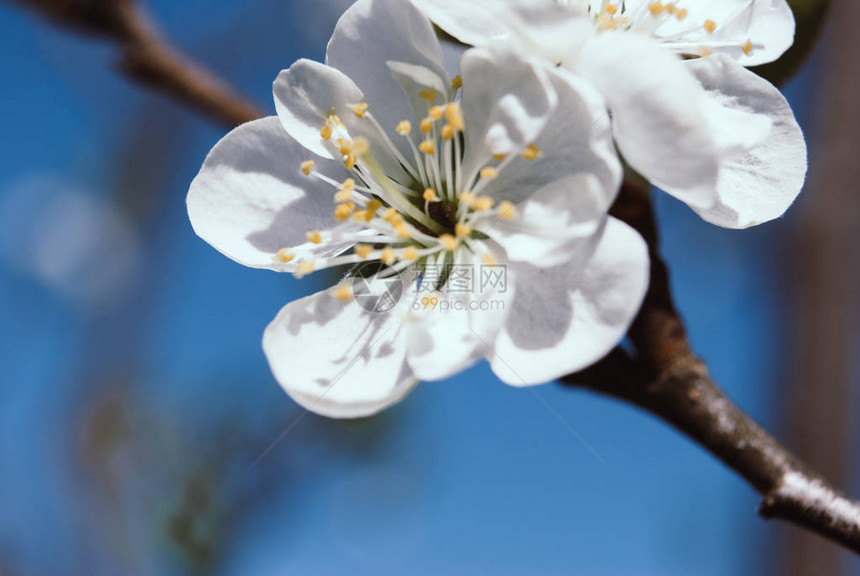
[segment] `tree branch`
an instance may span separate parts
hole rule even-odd
[[[132,80],[181,102],[185,105],[231,128],[242,123],[258,118],[262,115],[254,106],[233,91],[223,82],[181,55],[161,39],[135,0],[12,0],[35,11],[59,25],[85,33],[108,38],[116,44],[119,52],[118,69]]]
[[[663,419],[731,467],[764,497],[759,512],[764,517],[788,520],[860,552],[860,507],[809,469],[734,404],[709,377],[705,365],[694,355],[687,340],[685,328],[672,300],[667,268],[658,251],[657,228],[646,183],[626,182],[613,209],[615,215],[635,227],[649,243],[652,261],[651,284],[642,308],[629,333],[639,355],[634,359],[619,348],[590,369],[564,378],[565,383],[629,402]],[[66,27],[112,39],[120,50],[119,70],[135,81],[171,97],[229,127],[261,117],[259,111],[223,83],[177,53],[160,39],[134,0],[12,0],[37,11]]]
[[[658,251],[657,227],[651,203],[649,187],[644,183],[626,182],[613,209],[614,214],[636,228],[649,243],[651,259],[651,284],[643,305],[629,333],[638,354],[635,359],[619,348],[598,364],[582,372],[566,377],[564,383],[623,400],[656,415],[696,442],[735,471],[764,497],[758,513],[766,519],[777,518],[787,520],[833,540],[856,552],[860,552],[860,506],[835,489],[823,478],[810,470],[797,458],[732,402],[710,378],[706,366],[691,350],[683,323],[673,303],[667,268]]]

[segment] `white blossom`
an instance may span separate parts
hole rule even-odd
[[[552,67],[560,64],[593,84],[604,96],[612,116],[615,141],[628,164],[660,188],[683,201],[707,221],[729,228],[744,228],[781,216],[800,192],[807,168],[805,140],[788,104],[776,88],[743,66],[769,62],[779,57],[793,42],[794,20],[786,0],[679,0],[671,2],[634,0],[412,0],[442,28],[464,42],[478,46],[501,45],[542,58]]]
[[[485,357],[501,380],[516,386],[544,383],[601,359],[624,335],[642,300],[647,283],[647,251],[641,238],[630,228],[606,215],[620,184],[621,173],[602,99],[593,89],[567,74],[503,51],[476,49],[464,53],[458,77],[449,77],[431,23],[406,0],[360,0],[343,15],[328,46],[326,65],[302,59],[280,74],[273,87],[278,115],[235,128],[214,147],[192,185],[186,202],[195,233],[240,264],[301,275],[336,265],[386,264],[372,281],[387,283],[397,272],[404,280],[402,295],[383,309],[363,306],[354,275],[348,275],[336,286],[286,305],[264,332],[263,347],[274,374],[285,390],[305,408],[331,417],[365,417],[400,401],[421,380],[445,379]],[[490,283],[465,294],[453,294],[451,267],[505,267],[506,284]]]

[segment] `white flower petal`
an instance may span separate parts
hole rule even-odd
[[[342,16],[328,45],[326,63],[350,76],[366,96],[373,112],[385,130],[393,132],[400,120],[413,120],[413,115],[408,102],[388,68],[387,61],[403,62],[427,68],[449,84],[447,71],[444,66],[440,46],[430,22],[416,7],[403,0],[358,0]],[[395,143],[408,158],[410,153],[407,144],[400,139],[394,139]]]
[[[492,271],[472,253],[461,250],[451,270],[448,282],[439,293],[421,292],[412,295],[413,302],[408,331],[408,361],[416,376],[422,380],[441,380],[464,370],[488,354],[489,348],[502,326],[513,294],[513,280],[505,265],[492,266]]]
[[[802,188],[807,168],[807,152],[802,132],[786,100],[774,86],[726,56],[713,56],[687,63],[710,96],[721,105],[748,113],[762,115],[770,119],[772,126],[767,139],[744,154],[725,160],[721,166],[716,188],[719,201],[710,208],[693,208],[708,222],[728,228],[744,228],[765,222],[781,216],[793,202]]]
[[[702,113],[701,105],[703,90],[677,57],[652,40],[630,33],[606,33],[599,35],[585,46],[575,69],[595,85],[605,95],[613,116],[613,128],[619,149],[631,166],[656,185],[683,191],[678,197],[690,205],[705,207],[712,205],[720,157]]]
[[[518,153],[527,145],[537,139],[556,105],[557,97],[540,63],[524,60],[509,52],[480,49],[467,51],[461,63],[463,83],[462,105],[466,127],[465,134],[465,148],[462,170],[466,177],[465,182],[469,182],[494,154]]]
[[[499,200],[508,200],[518,204],[534,192],[558,179],[574,174],[587,172],[596,176],[601,184],[604,196],[603,203],[594,207],[604,213],[613,202],[621,182],[622,168],[615,149],[610,121],[605,102],[597,91],[578,77],[564,70],[549,70],[547,75],[558,101],[542,129],[533,142],[540,151],[540,157],[532,162],[521,158],[501,172],[499,176],[487,189],[486,193]]]
[[[354,300],[342,301],[333,297],[329,290],[290,303],[282,309],[264,333],[263,348],[275,377],[286,392],[299,404],[310,411],[333,418],[354,418],[370,416],[401,401],[418,384],[406,362],[406,340],[403,326],[396,312],[375,314],[367,311]]]
[[[483,46],[504,42],[510,38],[511,20],[503,13],[507,6],[498,0],[412,0],[412,3],[422,10],[432,21],[446,32],[464,43],[475,46]]]
[[[350,243],[334,245],[319,245],[308,243],[304,232],[311,230],[355,230],[354,224],[336,222],[333,217],[333,187],[301,172],[300,164],[309,157],[307,150],[286,134],[278,118],[269,117],[241,125],[225,136],[209,153],[199,173],[192,183],[187,198],[189,216],[195,232],[215,248],[230,258],[246,266],[291,271],[302,258],[315,258],[331,256],[348,248]],[[346,169],[333,161],[316,158],[317,167],[336,180],[346,178]],[[273,264],[273,257],[281,248],[292,248],[297,257],[291,264]]]
[[[302,59],[280,73],[273,86],[276,109],[286,131],[309,150],[325,158],[342,159],[334,144],[337,135],[326,141],[320,135],[329,112],[334,111],[346,128],[351,138],[364,137],[370,142],[373,155],[390,176],[401,182],[409,181],[404,171],[392,152],[384,134],[380,133],[369,120],[356,117],[351,106],[365,102],[365,96],[352,80],[339,70],[314,61]],[[371,106],[371,113],[376,113],[376,109]]]
[[[516,207],[516,216],[508,220],[497,217],[488,218],[476,224],[475,229],[490,237],[504,249],[508,259],[538,267],[552,267],[564,264],[572,266],[573,262],[586,260],[593,250],[604,226],[607,211],[606,192],[598,178],[592,174],[582,172],[559,179],[541,188]]]
[[[504,382],[516,386],[525,386],[547,382],[586,367],[599,360],[623,339],[642,302],[648,283],[649,262],[645,243],[635,231],[620,221],[611,218],[594,255],[585,267],[563,265],[550,269],[542,269],[521,265],[513,265],[516,281],[516,295],[503,330],[494,344],[494,355],[491,361],[492,369]]]

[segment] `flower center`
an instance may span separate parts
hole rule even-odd
[[[315,270],[318,263],[328,266],[379,261],[398,273],[413,266],[422,270],[429,264],[451,263],[460,250],[467,250],[488,264],[496,261],[486,244],[487,236],[476,229],[487,219],[509,220],[516,217],[516,207],[509,201],[496,202],[485,191],[515,160],[534,161],[542,155],[533,143],[516,154],[493,157],[483,166],[468,174],[464,171],[465,123],[463,112],[458,101],[444,101],[437,91],[428,89],[417,94],[427,104],[427,116],[399,121],[390,136],[374,116],[369,103],[359,102],[349,107],[363,129],[366,122],[373,140],[360,136],[353,137],[333,109],[326,117],[319,134],[340,157],[351,176],[342,182],[317,171],[315,161],[309,160],[300,165],[304,174],[330,184],[333,189],[333,219],[349,225],[306,232],[307,244],[280,250],[274,257],[275,262],[286,263],[299,259],[294,273],[298,278]],[[320,262],[306,256],[315,245],[333,246],[337,255]],[[348,299],[352,293],[341,283],[332,293],[337,298]],[[383,166],[399,166],[405,176],[388,174]],[[397,137],[406,140],[406,153],[393,143]],[[455,96],[463,85],[458,76],[452,83]]]

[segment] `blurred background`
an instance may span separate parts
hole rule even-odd
[[[860,563],[817,538],[756,517],[757,494],[713,458],[651,417],[603,397],[548,384],[538,392],[576,435],[528,391],[505,387],[483,364],[447,382],[424,384],[402,404],[369,421],[346,423],[306,415],[276,386],[259,345],[263,328],[286,301],[317,290],[316,281],[246,269],[221,256],[192,233],[184,205],[186,190],[208,150],[225,132],[220,126],[127,82],[113,70],[111,45],[55,28],[14,4],[0,3],[0,101],[3,122],[0,140],[0,576],[51,575],[441,574],[726,575],[860,575]],[[858,153],[860,76],[855,2],[836,0],[823,43],[785,89],[809,140],[812,170],[805,193],[784,219],[749,231],[726,231],[704,224],[682,204],[658,195],[657,203],[675,294],[694,343],[715,377],[739,404],[839,486],[858,495],[858,332],[860,207]],[[147,0],[144,5],[171,41],[272,113],[271,81],[300,56],[322,60],[326,41],[348,0]]]

